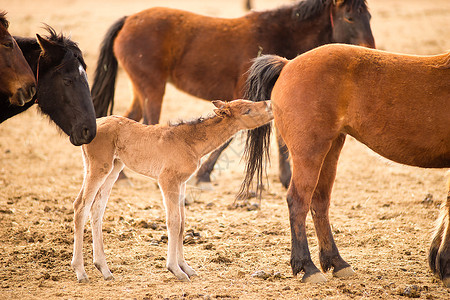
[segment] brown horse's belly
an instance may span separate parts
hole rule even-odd
[[[359,141],[378,154],[388,159],[401,164],[426,168],[450,168],[450,132],[443,135],[413,135],[410,133],[402,135],[397,130],[394,134],[388,131],[382,132],[375,132],[371,130],[364,131],[363,129],[357,130],[349,127],[345,127],[344,132],[352,136]]]

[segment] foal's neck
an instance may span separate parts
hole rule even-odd
[[[221,118],[215,115],[214,117],[207,119],[200,123],[196,124],[188,124],[182,125],[183,134],[185,135],[185,140],[189,147],[191,147],[198,156],[199,159],[222,145],[236,133],[240,130],[237,121],[231,118]]]

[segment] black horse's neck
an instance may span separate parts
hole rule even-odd
[[[309,0],[299,2],[281,7],[277,9],[259,12],[261,23],[258,28],[259,40],[263,43],[260,45],[263,54],[274,54],[291,59],[295,58],[298,55],[319,46],[332,42],[332,26],[330,16],[330,12],[332,1]],[[263,30],[268,27],[272,30]],[[272,36],[266,36],[269,32]]]
[[[26,60],[30,66],[36,78],[37,70],[37,65],[41,51],[41,49],[36,39],[30,38],[14,37],[24,56]],[[26,110],[32,106],[36,101],[36,94],[32,100],[28,102],[23,106],[17,106],[11,105],[8,99],[5,95],[0,95],[0,123]]]

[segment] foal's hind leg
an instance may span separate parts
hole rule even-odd
[[[93,247],[93,262],[96,267],[102,274],[105,280],[112,280],[114,278],[107,265],[103,244],[102,229],[102,221],[106,206],[108,200],[113,186],[118,177],[120,171],[123,169],[124,165],[121,161],[115,159],[113,169],[99,190],[90,211],[91,215],[90,216],[92,229]]]
[[[336,174],[337,165],[340,152],[345,142],[345,135],[341,134],[333,143],[331,148],[326,157],[322,166],[319,180],[312,198],[311,208],[311,212],[319,242],[321,268],[325,273],[333,266],[333,275],[337,277],[353,276],[354,272],[348,263],[345,262],[341,257],[333,238],[329,221],[329,210],[331,193]]]

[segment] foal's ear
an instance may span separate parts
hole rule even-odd
[[[214,105],[218,108],[223,108],[227,105],[226,104],[224,101],[218,100],[214,100],[212,101],[213,105]]]
[[[230,117],[231,115],[231,110],[230,112],[229,108],[222,108],[218,109],[215,109],[213,110],[216,115],[221,118]]]
[[[43,53],[44,54],[48,53],[51,54],[55,55],[59,54],[63,54],[61,50],[61,47],[57,44],[42,37],[38,34],[36,34],[37,40],[40,46]]]

